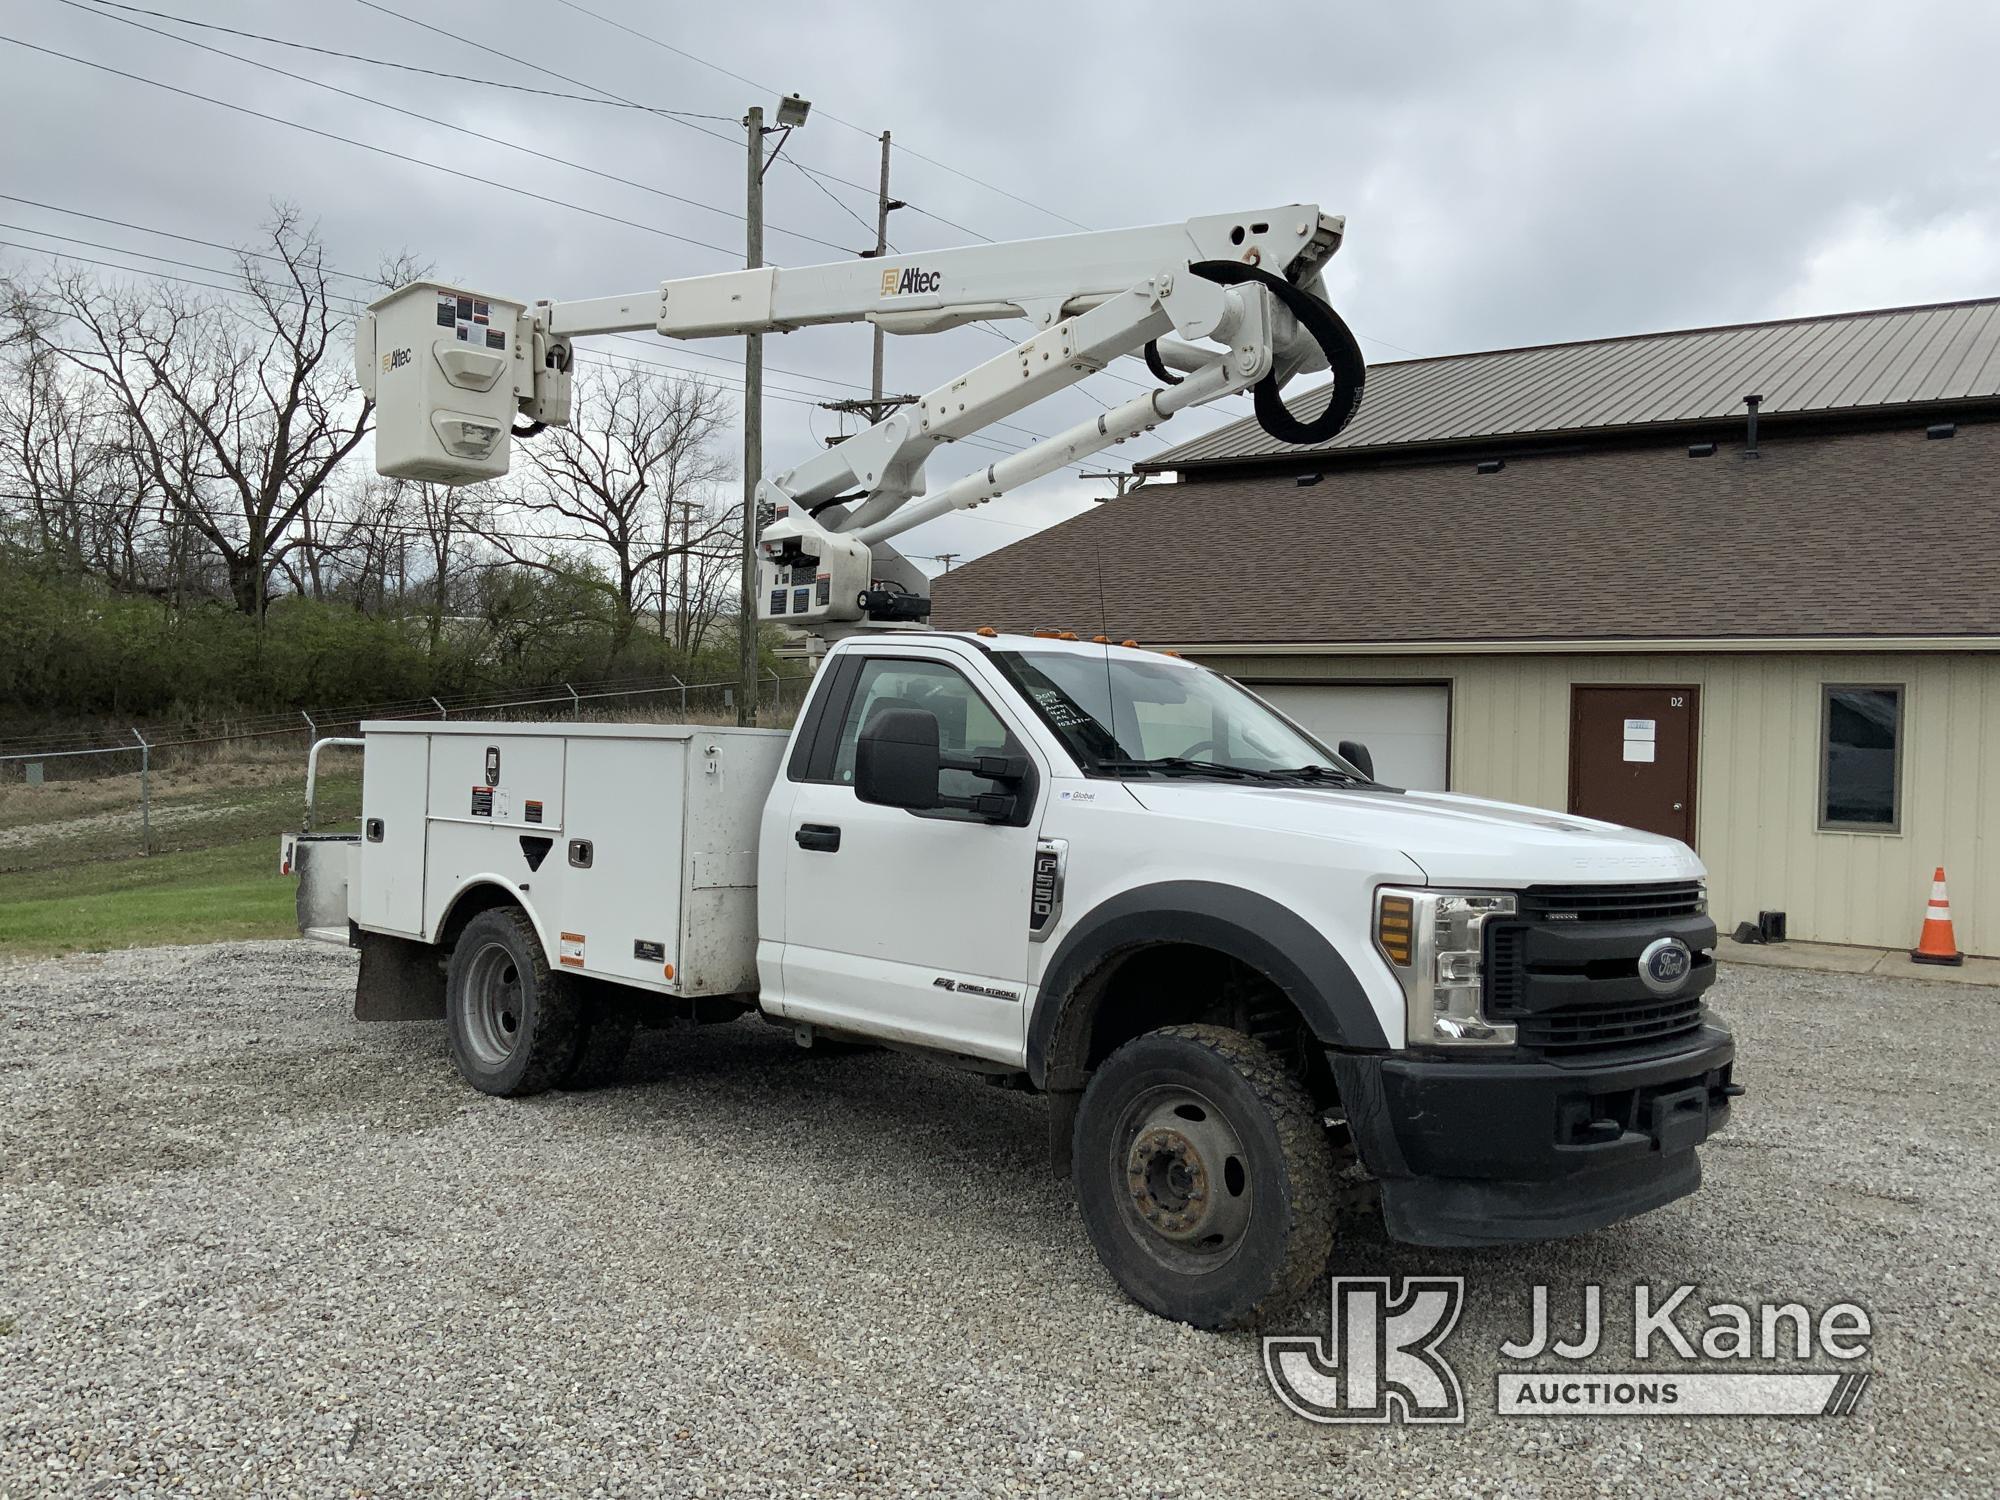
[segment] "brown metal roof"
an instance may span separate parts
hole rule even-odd
[[[1150,472],[1264,457],[1609,429],[1621,431],[1741,415],[1746,394],[1760,394],[1765,415],[1836,413],[1911,403],[2000,397],[2000,298],[1852,314],[1671,332],[1387,363],[1371,366],[1360,411],[1344,432],[1320,449],[1298,448],[1272,439],[1249,417],[1134,466]],[[1306,418],[1324,410],[1324,396],[1308,391],[1291,405]]]
[[[1729,446],[1707,459],[1688,458],[1685,446],[1617,447],[1508,460],[1501,472],[1480,475],[1465,461],[1330,471],[1318,485],[1300,488],[1288,474],[1145,487],[934,580],[935,621],[943,628],[1068,628],[1149,642],[1278,643],[2000,635],[2000,423],[1961,423],[1952,439],[1927,440],[1924,427],[1767,440],[1756,460]]]

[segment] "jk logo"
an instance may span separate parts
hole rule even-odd
[[[1389,1278],[1337,1278],[1332,1279],[1330,1336],[1268,1336],[1262,1341],[1266,1376],[1281,1401],[1298,1415],[1320,1423],[1464,1423],[1466,1413],[1458,1377],[1438,1350],[1457,1325],[1464,1299],[1463,1277],[1406,1277],[1393,1298]]]

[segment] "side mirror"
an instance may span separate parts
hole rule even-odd
[[[941,766],[938,720],[932,713],[914,708],[886,708],[870,717],[858,738],[855,768],[855,793],[862,802],[921,811],[940,807],[939,779]]]
[[[1355,766],[1370,780],[1374,780],[1375,776],[1371,752],[1365,744],[1357,741],[1344,740],[1339,742],[1337,749],[1340,756]]]

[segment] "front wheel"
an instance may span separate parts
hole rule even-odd
[[[1328,1264],[1335,1220],[1334,1161],[1323,1124],[1305,1091],[1268,1049],[1240,1032],[1212,1025],[1166,1027],[1129,1041],[1095,1070],[1080,1102],[1074,1140],[1075,1173],[1085,1225],[1103,1263],[1129,1296],[1156,1313],[1203,1328],[1243,1326],[1297,1298]]]
[[[578,989],[568,975],[550,969],[539,938],[525,912],[516,907],[502,907],[475,915],[461,934],[452,952],[446,979],[447,1016],[454,1059],[464,1080],[486,1093],[515,1097],[541,1092],[557,1084],[574,1068],[582,1036]]]

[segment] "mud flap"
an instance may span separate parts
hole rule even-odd
[[[375,933],[357,933],[360,961],[353,1016],[360,1021],[443,1020],[446,1014],[446,952],[432,945]]]

